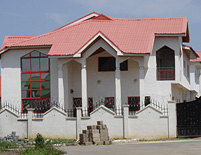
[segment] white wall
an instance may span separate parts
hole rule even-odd
[[[2,103],[8,102],[16,106],[21,106],[21,60],[20,58],[30,52],[37,49],[20,49],[22,50],[10,50],[1,55],[1,77],[2,75],[1,82],[1,86],[2,92],[1,97]],[[38,49],[36,50],[38,51],[45,54],[48,54],[49,49]]]

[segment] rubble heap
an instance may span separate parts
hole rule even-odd
[[[16,142],[21,141],[19,138],[19,136],[16,136],[16,132],[13,131],[12,133],[8,135],[3,138],[0,137],[0,142]]]
[[[87,130],[83,130],[83,133],[79,135],[80,139],[79,137],[80,141],[80,144],[89,145],[95,144],[98,145],[107,145],[111,144],[111,140],[110,142],[108,134],[108,129],[106,125],[102,123],[104,122],[103,121],[97,121],[97,125],[95,125],[87,126]]]

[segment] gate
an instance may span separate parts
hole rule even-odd
[[[180,137],[197,137],[201,136],[201,97],[194,101],[181,103],[177,103],[176,107],[177,113],[177,136]]]

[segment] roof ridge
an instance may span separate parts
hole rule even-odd
[[[61,31],[65,31],[66,30],[77,26],[82,24],[87,23],[93,19],[88,19],[90,20],[83,21],[79,23],[72,25],[69,26],[64,28],[53,31],[40,35],[34,37],[20,42],[12,44],[11,46],[16,46],[18,44],[24,43],[29,41],[37,39],[43,37],[51,35],[57,33]]]
[[[148,20],[161,20],[174,19],[187,19],[187,17],[165,17],[151,18],[142,18],[130,19],[122,18],[110,17],[111,19],[116,20],[122,20],[135,21]]]

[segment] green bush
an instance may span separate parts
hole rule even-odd
[[[45,146],[44,138],[43,138],[41,134],[38,133],[35,139],[35,144],[36,148],[44,148]]]

